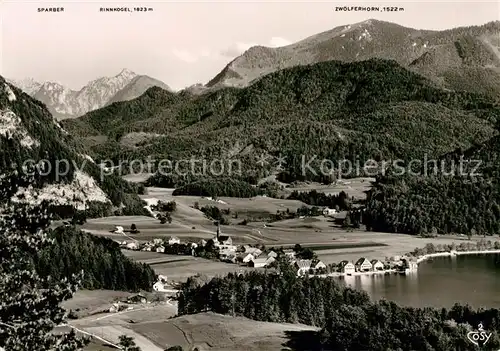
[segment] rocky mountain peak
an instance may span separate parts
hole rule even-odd
[[[162,82],[146,76],[139,75],[127,68],[123,68],[119,73],[113,76],[105,77],[101,77],[91,81],[78,91],[72,90],[57,82],[50,82],[38,83],[31,79],[27,79],[20,81],[10,81],[13,85],[18,87],[36,99],[44,103],[50,111],[57,119],[61,119],[78,117],[90,111],[101,108],[111,102],[122,101],[121,98],[131,99],[139,96],[152,86],[159,86],[165,89],[169,89],[167,85]],[[141,77],[145,77],[139,84],[135,83],[133,91],[129,85]],[[126,93],[121,91],[126,89]]]

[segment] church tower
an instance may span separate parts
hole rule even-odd
[[[216,238],[217,242],[219,242],[220,230],[220,223],[221,222],[217,221],[217,225]]]

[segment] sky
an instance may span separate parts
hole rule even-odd
[[[290,1],[194,1],[131,2],[126,0],[112,2],[84,1],[47,1],[5,0],[0,5],[1,36],[0,40],[0,74],[11,79],[32,78],[40,82],[47,81],[58,82],[77,91],[90,81],[100,77],[116,75],[124,68],[159,79],[177,90],[198,83],[205,83],[222,70],[230,61],[253,45],[283,46],[338,26],[359,22],[371,18],[393,22],[413,28],[440,30],[459,26],[478,25],[500,19],[499,1],[444,1],[399,1],[395,2],[351,1],[338,2],[332,1],[304,2]],[[357,6],[391,6],[404,7],[404,11],[390,12],[335,12],[335,6]],[[99,12],[100,7],[133,7],[141,6],[154,9],[146,12]],[[64,12],[53,13],[37,12],[40,7],[64,7]]]

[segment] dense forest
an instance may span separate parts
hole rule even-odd
[[[500,137],[494,137],[488,141],[464,151],[460,150],[446,154],[436,163],[424,165],[418,171],[418,175],[396,174],[389,172],[387,176],[379,177],[368,195],[364,220],[368,228],[372,230],[416,234],[432,233],[436,234],[455,233],[486,235],[498,234],[500,230],[500,190],[498,182],[500,171]]]
[[[44,277],[49,276],[57,280],[70,276],[83,270],[82,288],[89,289],[102,289],[132,291],[145,290],[150,292],[156,279],[155,271],[149,265],[137,263],[123,255],[117,243],[110,239],[102,237],[98,237],[78,230],[73,227],[58,227],[49,233],[49,237],[55,240],[56,245],[50,245],[40,252],[33,256],[33,262],[38,273]]]
[[[297,278],[295,274],[282,266],[281,275],[268,273],[254,272],[215,278],[204,284],[198,277],[192,277],[183,286],[179,301],[179,315],[208,311],[245,317],[260,321],[300,323],[322,327],[321,332],[297,335],[292,340],[294,349],[313,350],[378,351],[396,350],[409,351],[416,350],[463,351],[476,349],[467,338],[467,333],[481,322],[485,330],[493,333],[484,349],[495,350],[500,347],[500,313],[499,309],[475,310],[468,306],[455,305],[452,309],[417,308],[403,307],[388,301],[371,302],[367,294],[338,284],[333,278]]]
[[[247,198],[256,196],[260,194],[259,190],[248,183],[230,178],[225,178],[219,179],[215,178],[213,179],[207,179],[187,184],[174,190],[173,195],[190,195],[195,196],[224,197],[236,197]]]

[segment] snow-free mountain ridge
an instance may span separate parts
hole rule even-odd
[[[225,66],[222,71],[205,85],[210,90],[222,87],[246,87],[267,74],[286,68],[333,60],[346,62],[363,61],[371,58],[390,59],[429,78],[442,87],[455,90],[462,89],[486,93],[500,98],[500,21],[490,22],[481,26],[461,27],[440,31],[413,29],[389,22],[371,19],[362,22],[339,26],[327,31],[313,35],[290,45],[276,48],[257,46],[252,47]],[[207,92],[198,88],[199,92]]]

